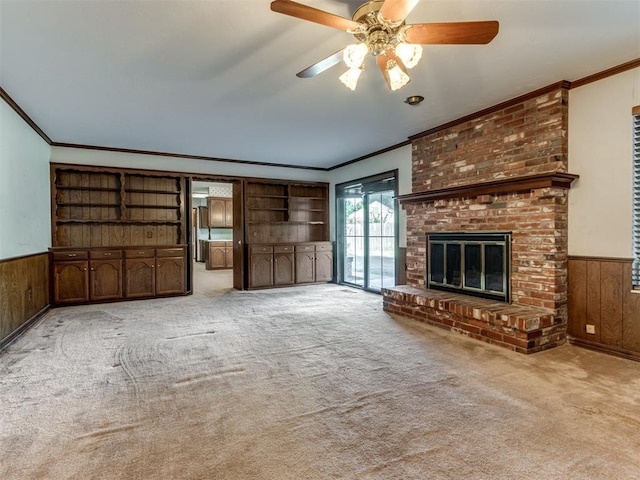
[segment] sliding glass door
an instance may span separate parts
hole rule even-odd
[[[338,211],[338,274],[341,283],[350,284],[369,290],[379,292],[381,288],[395,285],[395,266],[397,239],[396,192],[395,171],[383,175],[341,184],[336,187],[336,195]]]

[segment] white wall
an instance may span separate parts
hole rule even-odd
[[[51,246],[50,220],[49,146],[4,100],[0,100],[0,259],[3,259],[44,252]]]
[[[412,189],[411,180],[411,169],[412,145],[407,145],[365,160],[331,171],[330,180],[331,235],[331,239],[336,240],[335,209],[335,185],[346,182],[398,169],[398,191],[399,195],[410,193]],[[406,247],[406,216],[404,210],[399,209],[399,247]]]
[[[313,170],[243,164],[232,162],[222,162],[151,155],[122,153],[106,151],[59,147],[52,147],[51,163],[62,163],[127,168],[158,170],[185,173],[198,173],[203,174],[284,179],[328,182],[329,172]]]
[[[569,172],[581,175],[569,191],[569,233],[568,246],[570,255],[631,258],[632,254],[632,108],[640,104],[640,67],[569,91],[569,136],[568,140]]]

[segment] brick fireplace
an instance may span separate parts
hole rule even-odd
[[[385,310],[440,326],[524,353],[531,353],[563,343],[566,337],[567,309],[567,192],[575,176],[567,173],[567,132],[568,92],[565,84],[559,84],[538,91],[450,125],[412,137],[412,193],[399,198],[407,216],[407,285],[383,290]],[[471,297],[462,293],[437,291],[426,288],[427,234],[458,232],[510,232],[510,276],[507,302]]]

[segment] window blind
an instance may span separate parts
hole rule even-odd
[[[640,288],[640,112],[634,112],[633,119],[633,257],[632,280],[634,287]]]

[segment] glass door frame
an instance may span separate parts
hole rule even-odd
[[[336,231],[336,279],[337,283],[351,286],[375,293],[380,293],[380,290],[369,288],[369,244],[370,240],[369,233],[369,213],[368,194],[373,192],[362,192],[363,210],[363,285],[345,281],[344,270],[345,266],[344,262],[346,245],[345,238],[345,215],[344,200],[345,196],[341,193],[351,186],[355,187],[391,179],[393,187],[385,191],[394,191],[394,201],[393,205],[394,213],[394,276],[397,280],[399,252],[399,204],[397,200],[398,190],[398,169],[385,172],[384,173],[340,183],[335,185]]]

